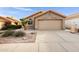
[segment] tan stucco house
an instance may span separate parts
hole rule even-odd
[[[25,20],[31,20],[31,24],[27,26],[30,28],[32,28],[38,30],[59,30],[64,29],[64,19],[67,17],[55,11],[49,10],[47,11],[41,11],[31,15],[27,17],[25,17]]]

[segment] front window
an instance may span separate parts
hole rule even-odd
[[[29,19],[28,22],[29,25],[32,25],[32,19]]]

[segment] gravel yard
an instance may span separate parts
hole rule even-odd
[[[35,42],[36,38],[36,32],[28,32],[30,33],[25,32],[26,35],[23,37],[0,37],[0,44],[11,43],[28,43]]]

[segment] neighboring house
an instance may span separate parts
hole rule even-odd
[[[64,19],[67,17],[57,12],[50,10],[47,11],[41,11],[34,14],[25,18],[27,20],[29,20],[29,24],[28,27],[33,29],[40,30],[59,30],[64,29]]]
[[[15,19],[9,18],[11,17],[0,16],[0,28],[1,30],[4,26],[11,25],[20,25],[20,21],[19,21]]]
[[[19,21],[16,19],[9,17],[5,17],[9,20],[10,20],[12,25],[20,25],[20,21]]]
[[[1,16],[0,16],[0,29],[2,29],[4,25],[7,25],[12,23],[6,18]]]
[[[77,29],[78,28],[79,30],[79,13],[75,13],[75,14],[70,15],[66,17],[65,22],[65,26],[66,28],[70,28],[71,26],[75,25]]]

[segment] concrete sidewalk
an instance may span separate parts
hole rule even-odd
[[[37,31],[37,33],[36,42],[34,43],[19,43],[15,44],[17,43],[11,44],[0,44],[0,49],[1,53],[2,51],[6,52],[4,51],[9,52],[75,52],[79,51],[79,35],[78,34],[74,34],[64,31]]]

